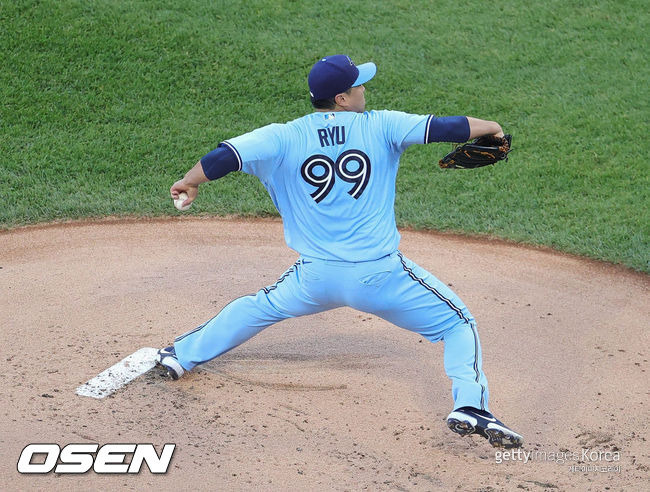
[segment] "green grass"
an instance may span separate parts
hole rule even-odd
[[[374,60],[380,71],[367,88],[368,109],[398,109],[416,113],[465,114],[499,121],[514,137],[512,158],[505,164],[472,172],[439,171],[435,162],[451,148],[447,143],[413,147],[404,154],[397,185],[397,215],[400,225],[496,236],[619,263],[644,272],[650,272],[649,166],[648,121],[649,109],[648,10],[643,1],[456,2],[452,1],[305,2],[288,0],[233,2],[198,0],[169,1],[0,1],[0,171],[0,228],[53,220],[111,215],[148,216],[175,214],[168,198],[169,185],[220,141],[270,122],[290,120],[311,111],[306,94],[306,75],[312,63],[324,54],[349,53],[358,62]],[[257,179],[238,173],[206,186],[190,214],[274,215],[276,211]]]

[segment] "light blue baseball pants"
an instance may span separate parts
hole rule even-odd
[[[482,371],[481,349],[475,321],[461,300],[444,284],[431,274],[397,252],[376,260],[363,262],[346,262],[316,259],[302,256],[273,285],[264,288],[255,294],[238,298],[230,303],[216,316],[199,327],[176,338],[174,345],[179,362],[187,371],[236,347],[260,332],[265,328],[284,319],[312,314],[345,306],[376,315],[398,326],[420,334],[432,342],[444,341],[444,365],[446,373],[451,380],[454,409],[467,406],[488,410],[488,390],[486,377]]]

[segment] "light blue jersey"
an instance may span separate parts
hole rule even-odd
[[[384,110],[361,113],[349,112],[316,112],[284,124],[272,124],[223,142],[237,153],[241,171],[257,176],[268,191],[283,219],[286,244],[302,255],[308,257],[356,262],[376,259],[394,252],[398,247],[400,236],[396,227],[394,211],[395,183],[401,154],[411,145],[426,143],[427,125],[431,117]]]

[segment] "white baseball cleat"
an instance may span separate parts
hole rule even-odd
[[[514,448],[522,446],[523,442],[523,437],[511,429],[494,417],[491,413],[471,407],[462,407],[451,412],[447,418],[447,425],[452,431],[464,436],[472,434],[477,434],[487,439],[493,447],[502,448]]]
[[[174,380],[176,380],[186,372],[179,362],[175,353],[175,347],[171,346],[158,350],[155,361],[166,368],[168,375]]]

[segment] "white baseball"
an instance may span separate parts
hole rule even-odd
[[[177,209],[181,211],[185,211],[188,210],[191,206],[191,204],[190,204],[186,206],[182,206],[183,203],[188,197],[187,193],[183,192],[181,192],[178,198],[173,200],[174,204],[174,205]]]

